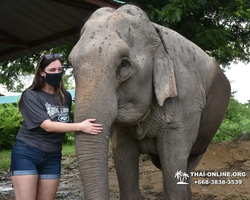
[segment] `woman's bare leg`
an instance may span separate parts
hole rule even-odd
[[[11,177],[13,186],[14,186],[15,198],[17,200],[36,200],[37,192],[38,175],[16,175]]]
[[[37,195],[37,199],[35,200],[54,200],[55,198],[59,183],[60,179],[40,179],[38,180]]]

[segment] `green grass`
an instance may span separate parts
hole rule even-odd
[[[66,144],[68,145],[63,145],[62,151],[62,155],[65,156],[75,156],[76,155],[75,150],[75,146],[73,143],[72,145]]]
[[[226,195],[224,199],[227,200],[233,200],[238,197],[237,196],[237,195],[229,193],[229,194]]]
[[[4,151],[0,151],[0,173],[1,175],[2,171],[6,171],[9,170],[10,166],[11,154],[11,150],[2,150]]]

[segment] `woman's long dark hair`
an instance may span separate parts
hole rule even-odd
[[[33,82],[28,88],[23,91],[19,102],[19,110],[21,110],[21,108],[23,101],[23,94],[28,90],[40,90],[44,85],[44,76],[43,78],[40,74],[40,70],[44,71],[44,70],[48,65],[56,60],[59,60],[61,63],[61,61],[60,57],[54,57],[53,54],[47,54],[45,55],[44,55],[38,60],[36,69],[35,74],[35,78],[34,76]],[[65,100],[66,88],[65,90],[64,84],[62,79],[58,88],[57,86],[55,89],[56,100],[59,104],[61,106],[64,104]],[[52,55],[52,58],[48,59],[46,59],[46,55]],[[55,54],[58,55],[60,54]]]

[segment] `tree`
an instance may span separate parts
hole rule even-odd
[[[23,90],[24,88],[23,77],[27,75],[34,74],[37,62],[41,55],[48,53],[60,53],[62,57],[62,64],[65,70],[66,70],[71,67],[67,60],[70,52],[73,46],[73,44],[67,46],[57,47],[47,50],[42,51],[38,53],[34,54],[27,55],[23,57],[21,57],[13,61],[8,61],[0,63],[0,84],[2,84],[6,86],[7,90],[12,91],[19,92]]]
[[[158,0],[132,0],[132,2],[138,4],[148,15],[151,20],[157,23],[170,28],[181,34],[199,46],[211,56],[214,57],[217,62],[225,66],[234,61],[249,62],[250,60],[250,13],[249,0],[164,0],[166,1]]]
[[[65,74],[64,73],[63,78],[64,85],[67,90],[71,90],[75,88],[74,84],[73,84],[71,80],[70,82],[71,76],[72,75],[67,75]]]

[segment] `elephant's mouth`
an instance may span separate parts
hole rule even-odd
[[[151,104],[148,109],[142,116],[130,123],[126,122],[125,122],[121,120],[116,119],[115,123],[116,123],[122,126],[133,126],[140,123],[141,122],[147,118],[153,108],[153,105]]]

